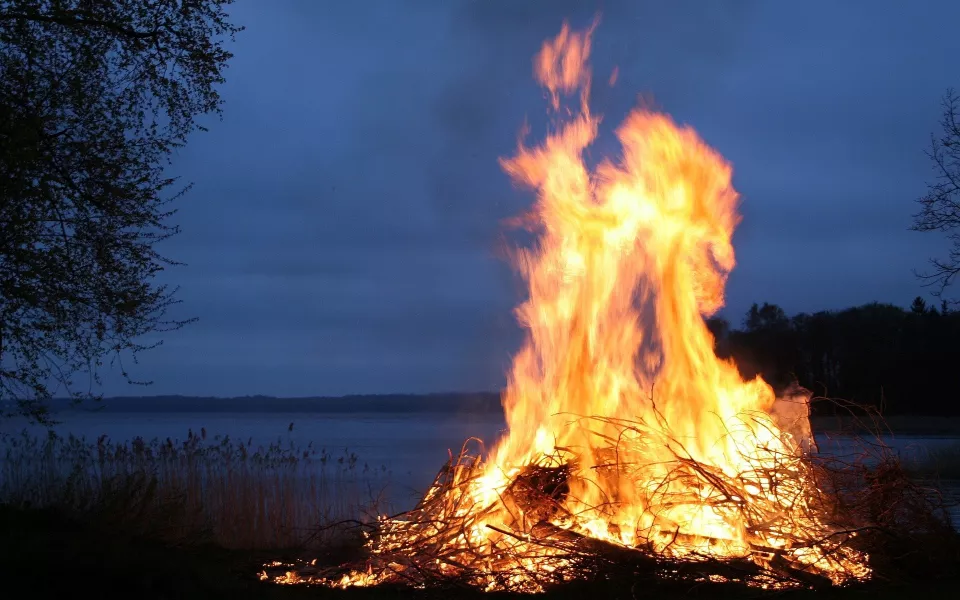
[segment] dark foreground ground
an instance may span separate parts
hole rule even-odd
[[[283,552],[270,553],[229,551],[201,544],[171,545],[126,535],[114,528],[84,524],[64,518],[50,511],[28,510],[0,507],[0,598],[61,598],[74,597],[143,599],[164,598],[229,598],[234,600],[249,598],[327,598],[378,599],[393,598],[440,599],[482,597],[505,598],[507,594],[482,594],[466,590],[416,591],[378,588],[342,591],[298,586],[280,586],[260,582],[257,577],[260,565],[269,560],[288,558]],[[960,581],[959,573],[952,578],[907,585],[873,584],[856,589],[770,594],[757,591],[709,586],[676,588],[643,586],[641,590],[625,585],[583,584],[552,592],[544,597],[594,600],[601,598],[754,598],[775,596],[779,598],[893,599],[944,598],[957,597]]]

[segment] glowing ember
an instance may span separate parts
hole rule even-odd
[[[538,192],[537,203],[526,221],[540,233],[535,248],[520,253],[519,266],[529,285],[529,298],[516,312],[529,334],[515,361],[502,399],[509,431],[484,460],[465,455],[446,468],[418,506],[400,519],[384,519],[368,544],[370,559],[363,568],[319,581],[337,586],[403,582],[423,586],[431,577],[456,579],[485,589],[541,590],[545,585],[580,577],[603,561],[645,565],[666,578],[681,564],[734,564],[756,585],[785,585],[824,581],[836,583],[869,577],[865,557],[847,546],[850,536],[834,529],[804,452],[812,442],[805,394],[779,399],[762,379],[744,381],[733,363],[718,359],[703,318],[722,307],[725,280],[735,261],[730,238],[739,219],[730,166],[689,128],[677,126],[667,115],[634,110],[616,131],[624,152],[618,163],[605,161],[591,171],[584,163],[583,152],[595,140],[600,119],[589,112],[589,58],[591,30],[579,35],[564,26],[558,37],[545,43],[535,62],[535,77],[548,90],[552,110],[560,114],[563,97],[578,93],[578,106],[538,148],[520,147],[515,157],[501,161],[507,174]],[[703,580],[732,580],[719,570]]]

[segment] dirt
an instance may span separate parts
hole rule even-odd
[[[234,600],[249,598],[337,598],[366,599],[407,598],[449,600],[453,598],[503,598],[506,594],[488,594],[462,589],[422,591],[388,588],[361,589],[344,591],[296,586],[279,586],[258,581],[257,573],[260,565],[269,560],[291,558],[290,551],[237,551],[202,545],[172,545],[125,535],[66,518],[52,510],[29,510],[0,506],[0,574],[4,582],[0,596],[8,598],[49,598],[80,597],[156,599],[167,598],[227,598]],[[756,598],[762,592],[714,585],[678,588],[671,586],[638,589],[627,582],[580,582],[546,594],[544,598],[650,598]],[[862,588],[821,592],[815,595],[817,600],[825,598],[879,600],[921,597],[953,597],[960,580],[927,581],[923,585],[893,586],[875,583]],[[779,593],[778,598],[814,598],[813,594],[803,592]]]

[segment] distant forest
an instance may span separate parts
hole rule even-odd
[[[779,306],[767,303],[750,307],[738,329],[726,319],[714,317],[706,321],[715,338],[717,355],[734,360],[743,376],[749,378],[759,374],[779,391],[795,382],[812,391],[816,397],[836,398],[880,409],[884,415],[914,415],[945,416],[960,415],[960,310],[950,310],[946,303],[934,308],[918,297],[908,309],[886,304],[874,303],[842,310],[787,316]],[[227,398],[176,396],[126,397],[105,398],[102,402],[82,405],[81,409],[120,412],[268,412],[313,413],[501,413],[498,392],[366,395],[331,397],[285,398],[254,396]],[[836,403],[816,400],[811,406],[815,417],[837,414]],[[73,408],[71,399],[55,399],[50,405],[55,411]]]
[[[779,390],[794,381],[813,392],[815,396],[837,398],[880,409],[884,415],[960,415],[960,311],[952,311],[945,302],[938,308],[917,297],[909,309],[887,304],[874,303],[842,310],[788,316],[775,304],[752,305],[738,330],[723,318],[711,318],[706,322],[716,339],[716,351],[719,356],[733,358],[744,376],[760,375]],[[819,401],[812,404],[814,415],[834,414],[834,403]]]

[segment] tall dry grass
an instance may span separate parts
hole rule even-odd
[[[375,510],[383,511],[389,474],[383,467],[374,468],[360,462],[356,455],[346,450],[339,453],[277,441],[265,447],[220,436],[209,439],[203,429],[199,435],[189,432],[185,441],[136,439],[128,443],[112,442],[104,436],[93,442],[80,437],[49,434],[45,437],[24,433],[0,437],[0,503],[35,508],[53,508],[110,525],[127,532],[145,534],[176,542],[209,541],[228,548],[263,549],[294,548],[324,543],[333,533],[324,526],[343,520],[361,518]]]

